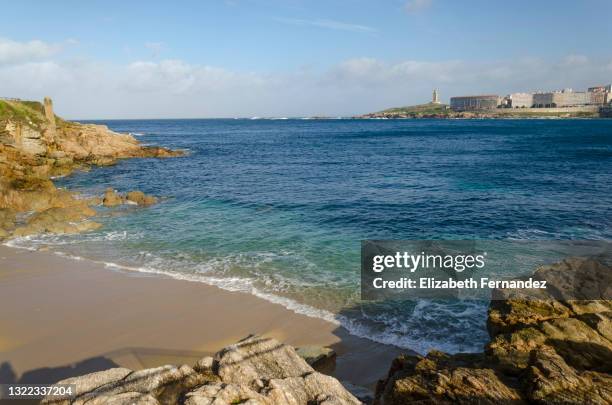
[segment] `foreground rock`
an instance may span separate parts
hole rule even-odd
[[[203,358],[193,367],[185,366],[166,366],[139,371],[117,368],[61,381],[57,384],[76,384],[76,394],[73,398],[45,399],[44,404],[154,404],[223,405],[227,404],[294,405],[328,405],[359,404],[361,403],[334,378],[315,371],[298,355],[294,349],[275,340],[258,336],[251,336],[233,345],[225,348],[212,357]]]
[[[55,116],[50,98],[43,103],[0,99],[0,240],[13,236],[23,236],[41,232],[60,233],[74,233],[95,229],[100,225],[87,219],[94,214],[87,207],[99,204],[98,199],[83,200],[73,193],[57,189],[51,180],[55,176],[64,176],[77,169],[85,169],[92,165],[113,165],[118,159],[151,157],[160,158],[180,156],[181,152],[153,146],[143,146],[132,136],[113,132],[103,125],[82,124],[65,121]],[[128,202],[144,206],[154,204],[157,198],[133,191],[126,196],[105,198],[105,205],[110,206]],[[16,222],[16,216],[31,213],[31,217]]]
[[[434,351],[425,356],[401,356],[394,361],[387,378],[378,384],[375,403],[389,405],[412,403],[442,404],[461,403],[496,404],[517,403],[556,404],[612,404],[612,303],[610,295],[612,268],[590,259],[570,258],[559,263],[537,269],[534,276],[548,281],[550,291],[557,298],[569,297],[570,288],[573,297],[582,295],[597,300],[561,300],[548,296],[541,299],[528,299],[510,291],[497,291],[499,300],[492,301],[489,311],[488,324],[491,339],[482,354],[464,354],[450,355]]]

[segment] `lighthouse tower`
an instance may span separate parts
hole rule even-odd
[[[433,92],[432,100],[432,104],[440,104],[439,95],[438,89],[434,89]]]

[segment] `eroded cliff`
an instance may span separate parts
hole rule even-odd
[[[103,125],[81,124],[63,120],[54,114],[51,100],[46,98],[44,104],[38,102],[0,99],[0,239],[45,232],[62,233],[74,233],[95,229],[101,225],[88,219],[97,213],[91,207],[102,203],[99,198],[81,199],[70,191],[57,189],[52,181],[52,177],[66,175],[77,169],[84,169],[93,165],[111,165],[119,159],[153,157],[159,158],[181,156],[182,152],[156,147],[143,146],[132,136],[113,132]],[[154,201],[149,198],[146,205]],[[138,199],[146,200],[140,194]]]

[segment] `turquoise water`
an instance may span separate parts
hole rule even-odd
[[[108,185],[120,191],[139,189],[164,198],[160,204],[149,208],[125,207],[119,211],[100,208],[101,231],[75,236],[42,236],[13,242],[19,246],[48,245],[55,251],[108,263],[108,267],[167,274],[252,293],[282,304],[294,311],[338,322],[356,334],[421,351],[434,347],[450,351],[479,351],[487,338],[485,323],[487,302],[475,301],[451,302],[359,303],[360,240],[369,239],[611,239],[612,235],[612,120],[396,120],[133,120],[102,122],[114,130],[136,134],[142,142],[189,150],[188,157],[172,159],[134,159],[61,179],[57,184],[91,195],[100,195]]]

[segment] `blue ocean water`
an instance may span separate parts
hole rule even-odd
[[[166,274],[256,294],[300,312],[341,323],[355,334],[421,351],[436,348],[451,351],[480,351],[487,338],[485,323],[487,302],[476,302],[359,303],[360,240],[365,239],[612,239],[612,120],[217,120],[144,120],[100,121],[116,131],[136,134],[141,142],[189,150],[189,156],[172,159],[135,159],[62,178],[57,184],[89,194],[101,195],[107,186],[123,191],[137,189],[164,198],[160,204],[144,209],[129,206],[118,212],[100,208],[101,230],[86,235],[37,237],[14,242],[26,246],[44,244],[59,252],[106,262],[110,266]]]

